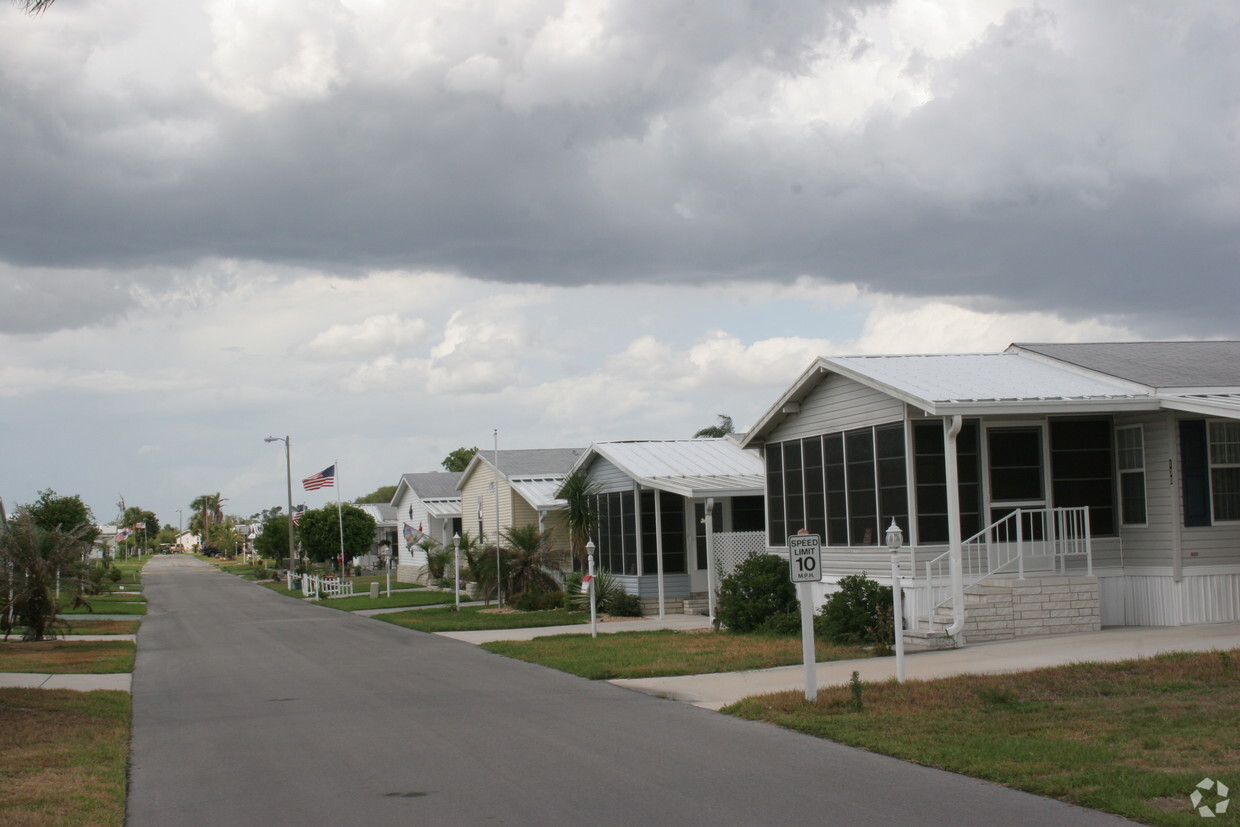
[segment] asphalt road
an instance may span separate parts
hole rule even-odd
[[[200,825],[475,825],[479,824],[698,825],[819,824],[842,825],[1114,825],[1122,820],[984,783],[503,658],[473,646],[281,597],[187,557],[162,557],[147,564],[145,579],[150,611],[141,628],[133,687],[134,727],[128,822],[130,827]]]

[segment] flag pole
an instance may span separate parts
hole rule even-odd
[[[340,543],[341,580],[343,583],[345,576],[345,556],[342,511],[342,499],[339,468],[339,461],[335,460],[335,481],[337,490],[338,519]]]

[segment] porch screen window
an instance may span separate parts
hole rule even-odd
[[[684,509],[684,499],[680,496],[659,494],[663,545],[663,569],[665,573],[686,573]],[[658,570],[656,537],[655,502],[656,492],[646,491],[641,493],[642,520],[642,570],[644,575],[655,575]]]
[[[597,496],[598,513],[597,548],[596,552],[600,566],[611,573],[633,575],[637,574],[636,535],[636,521],[631,492],[616,492]]]
[[[846,473],[843,434],[832,434],[823,437],[824,455],[824,474],[826,483],[827,543],[834,546],[848,546],[848,498],[846,484]]]
[[[784,509],[783,460],[783,446],[781,442],[765,445],[766,485],[766,495],[768,504],[769,530],[768,543],[772,546],[784,546],[788,535]]]
[[[802,447],[804,467],[803,472],[805,488],[805,526],[811,534],[816,534],[825,541],[827,537],[826,520],[825,477],[824,478],[822,437],[814,437],[802,441]]]
[[[830,545],[874,546],[883,542],[879,518],[894,518],[905,528],[909,517],[903,423],[766,445],[767,469],[767,510],[770,545],[784,546],[788,535],[803,527],[821,536]]]
[[[1051,420],[1050,426],[1052,489],[1056,507],[1089,507],[1091,534],[1095,536],[1115,535],[1115,511],[1112,469],[1114,465],[1111,452],[1111,421],[1107,419],[1084,420]]]
[[[945,464],[944,430],[942,420],[915,422],[913,426],[914,474],[918,522],[918,542],[928,544],[948,543],[947,494]],[[979,450],[977,421],[964,421],[956,440],[957,470],[961,516],[961,539],[971,538],[980,529]]]
[[[1240,521],[1240,422],[1216,421],[1208,425],[1210,472],[1213,512],[1216,521]]]
[[[1120,487],[1121,518],[1123,525],[1145,525],[1147,520],[1143,436],[1142,425],[1116,428],[1117,463]]]

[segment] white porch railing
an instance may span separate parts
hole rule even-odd
[[[308,597],[316,597],[322,594],[326,597],[335,597],[350,596],[354,594],[354,584],[350,581],[333,576],[327,577],[307,574],[302,576],[302,593]]]
[[[995,574],[1015,572],[1020,580],[1025,578],[1027,564],[1040,563],[1039,571],[1066,571],[1068,557],[1084,557],[1088,576],[1092,576],[1092,555],[1088,507],[1044,509],[1016,509],[963,542],[961,552],[963,585],[966,589]],[[924,564],[924,580],[921,586],[925,595],[926,619],[932,628],[935,610],[951,602],[950,550]]]

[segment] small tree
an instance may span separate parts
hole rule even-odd
[[[261,557],[278,561],[286,557],[289,552],[288,532],[289,528],[289,517],[283,513],[271,515],[263,521],[261,530],[254,541],[255,550]]]
[[[551,533],[539,530],[535,525],[506,529],[502,536],[509,545],[506,578],[506,593],[513,596],[527,592],[547,592],[560,590],[558,582],[544,567],[550,552]]]
[[[341,533],[343,525],[343,545],[346,558],[361,556],[369,552],[374,542],[376,524],[374,518],[366,512],[351,505],[343,505],[338,516],[337,508],[333,503],[316,510],[307,510],[299,520],[297,530],[304,552],[310,560],[321,562],[337,560],[341,551]]]
[[[478,450],[477,446],[470,448],[461,447],[452,451],[442,460],[441,465],[449,472],[459,473],[464,471]]]
[[[584,569],[586,562],[585,548],[597,525],[597,496],[599,492],[599,486],[591,481],[585,473],[579,469],[566,477],[558,493],[558,497],[566,501],[567,509],[564,513],[565,526],[568,532],[571,552],[580,567]]]
[[[23,641],[40,641],[55,638],[57,631],[66,624],[58,617],[59,608],[54,593],[58,575],[71,581],[80,601],[81,530],[67,532],[58,527],[49,530],[40,527],[29,510],[21,509],[5,530],[0,530],[0,566],[7,581],[0,598],[3,602],[2,615],[6,637],[11,630],[9,619],[24,627]]]

